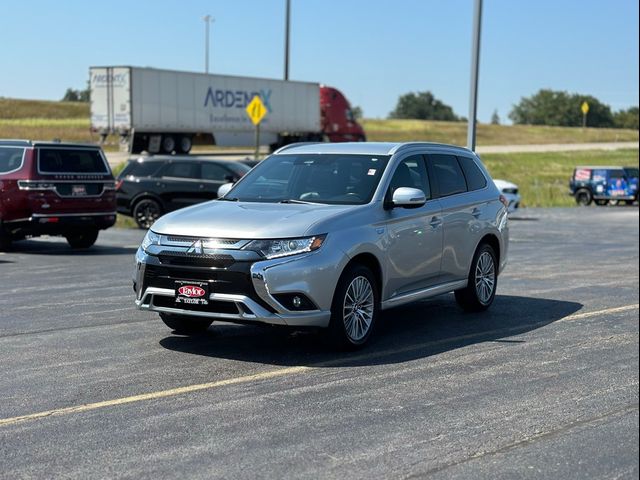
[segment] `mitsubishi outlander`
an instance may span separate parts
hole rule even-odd
[[[508,249],[508,225],[507,204],[478,157],[465,148],[429,143],[360,143],[298,144],[283,147],[250,171],[221,198],[166,214],[153,224],[137,252],[134,285],[137,307],[159,313],[164,323],[178,333],[191,334],[206,330],[214,320],[323,328],[335,345],[353,349],[367,343],[382,310],[453,291],[457,302],[466,311],[478,312],[486,309],[493,303],[499,274],[506,265]]]

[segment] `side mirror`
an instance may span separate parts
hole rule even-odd
[[[218,198],[224,197],[231,189],[233,187],[234,183],[225,183],[218,188],[217,194]]]
[[[422,190],[409,187],[400,187],[394,191],[392,198],[391,205],[392,208],[398,207],[409,208],[417,208],[423,206],[426,202],[426,196]]]

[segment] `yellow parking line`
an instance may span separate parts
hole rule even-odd
[[[533,325],[523,325],[514,327],[505,328],[454,337],[364,354],[358,356],[324,362],[308,366],[296,366],[249,375],[153,392],[86,404],[49,410],[10,418],[0,419],[0,427],[15,424],[26,421],[89,411],[109,407],[175,396],[188,393],[263,380],[307,372],[315,368],[337,365],[345,361],[369,360],[393,354],[397,354],[445,343],[490,335],[501,332],[517,331]],[[605,314],[617,313],[634,310],[639,308],[638,304],[629,305],[570,315],[558,321],[569,321],[592,317]],[[547,324],[547,322],[539,322],[539,324]]]

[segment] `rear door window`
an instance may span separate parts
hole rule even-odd
[[[187,178],[198,179],[198,167],[197,163],[193,162],[173,162],[168,164],[162,172],[163,177],[183,178]]]
[[[466,192],[467,186],[463,172],[456,157],[452,155],[442,154],[430,154],[428,158],[434,170],[438,187],[438,194],[443,197]]]
[[[69,148],[38,148],[38,169],[40,173],[75,173],[79,174],[92,173],[104,174],[109,173],[107,166],[99,150],[95,149]]]
[[[155,161],[145,161],[141,162],[135,161],[130,161],[122,172],[119,176],[122,177],[130,176],[141,177],[149,177],[157,172],[162,163]]]
[[[23,157],[24,153],[24,148],[14,147],[0,147],[0,174],[5,174],[14,171],[18,169],[22,166]]]
[[[485,176],[472,158],[461,156],[458,159],[464,173],[466,179],[468,190],[471,191],[479,190],[485,187],[487,183]]]

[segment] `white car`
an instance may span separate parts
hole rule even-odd
[[[498,179],[494,179],[494,183],[501,193],[508,201],[508,210],[510,213],[514,211],[520,207],[521,197],[519,191],[518,185],[507,181]]]

